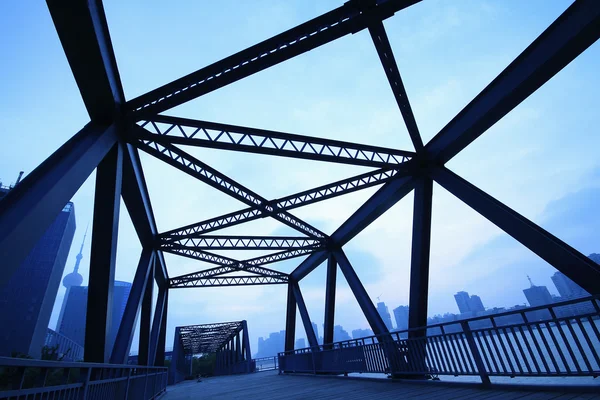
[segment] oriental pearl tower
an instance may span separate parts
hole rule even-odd
[[[87,234],[88,226],[86,228],[79,252],[76,256],[76,260],[73,272],[70,273],[65,276],[62,283],[66,290],[60,312],[56,328],[56,331],[59,331],[62,321],[65,308],[70,291],[70,288],[74,286],[81,286],[83,279],[82,275],[78,273],[79,266],[81,261],[83,257],[82,253],[85,241]]]

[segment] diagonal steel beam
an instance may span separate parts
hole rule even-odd
[[[244,250],[249,249],[255,250],[262,249],[285,249],[290,250],[303,248],[309,246],[318,246],[321,244],[319,240],[305,237],[279,236],[230,236],[204,235],[194,238],[186,238],[163,242],[163,245],[168,246],[172,244],[176,244],[181,246],[199,249],[199,250],[210,249]]]
[[[171,278],[170,281],[180,283],[186,281],[219,276],[233,272],[247,272],[262,276],[286,277],[288,274],[282,272],[259,266],[244,265],[240,266],[239,264],[232,266],[221,266],[183,275]]]
[[[203,147],[295,158],[324,161],[364,166],[393,168],[409,160],[414,156],[413,152],[327,139],[224,124],[160,115],[137,123],[145,131],[135,130],[135,139],[156,141],[167,143]]]
[[[600,266],[567,244],[468,182],[444,167],[440,167],[432,170],[430,174],[433,179],[446,189],[529,249],[586,290],[592,294],[600,294]]]
[[[406,165],[406,169],[402,171],[382,169],[352,177],[271,201],[278,209],[288,210],[307,205],[349,193],[375,186],[405,175],[413,165]],[[262,211],[251,208],[241,210],[227,214],[160,234],[162,240],[167,241],[189,237],[198,237],[199,235],[265,217]]]
[[[355,33],[366,28],[370,21],[387,19],[396,12],[416,3],[421,0],[379,0],[377,5],[364,12],[361,1],[351,0],[338,8],[217,62],[127,102],[128,108],[138,120],[150,115],[157,114],[284,61],[351,33]]]
[[[409,100],[389,41],[383,22],[379,21],[370,25],[368,29],[375,46],[393,93],[402,115],[414,147],[417,152],[423,150],[423,144]]]
[[[267,200],[230,178],[210,167],[186,152],[172,145],[149,141],[135,141],[136,146],[151,155],[221,191],[237,199],[250,206],[261,210],[273,218],[309,236],[323,239],[327,238],[325,234],[309,224],[297,218],[286,211],[274,208]]]
[[[179,283],[174,283],[172,279],[171,280],[170,288],[200,287],[229,286],[245,286],[256,285],[279,284],[288,284],[287,278],[282,278],[271,276],[230,276],[228,277],[214,277],[200,278],[196,280],[192,280]]]
[[[65,2],[58,0],[46,0],[48,8],[66,56],[87,110],[92,121],[108,123],[112,122],[118,108],[125,103],[124,95],[103,7],[102,0],[78,1]]]
[[[403,177],[387,183],[382,187],[370,198],[345,222],[331,235],[331,243],[335,246],[341,247],[353,238],[406,195],[414,188],[416,178],[412,177]],[[326,260],[328,256],[327,252],[323,251],[314,253],[301,263],[291,274],[292,278],[299,281],[319,265]]]
[[[600,37],[600,3],[596,0],[577,0],[472,101],[425,146],[429,158],[440,164],[447,162],[477,138],[567,65]]]

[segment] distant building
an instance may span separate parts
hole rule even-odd
[[[9,356],[13,353],[28,354],[35,358],[40,357],[42,348],[45,343],[50,318],[76,227],[74,205],[70,201],[65,206],[6,284],[0,288],[0,323],[2,329],[0,333],[0,356]],[[4,197],[10,188],[0,187],[0,198]]]
[[[334,328],[334,342],[344,341],[349,340],[351,340],[351,338],[347,331],[345,331],[341,325],[335,325]]]
[[[58,332],[74,341],[84,347],[86,317],[88,293],[88,287],[80,286],[71,286],[68,292],[68,296],[65,302],[63,315],[58,328]],[[113,291],[113,303],[111,317],[110,331],[107,340],[107,348],[112,349],[131,289],[131,283],[119,281],[115,281]]]
[[[476,295],[471,295],[469,303],[472,312],[484,312],[485,308],[480,297]]]
[[[468,293],[463,291],[462,291],[455,293],[454,297],[460,313],[467,313],[471,311],[470,304],[470,298]]]
[[[76,256],[76,260],[73,272],[70,273],[64,277],[63,281],[63,285],[65,288],[65,293],[56,327],[57,327],[56,331],[58,332],[61,325],[64,312],[67,301],[70,291],[71,287],[76,287],[81,286],[83,281],[83,277],[78,272],[81,261],[83,257],[82,253],[85,242],[85,239],[87,235],[87,228],[86,228],[79,252]],[[84,315],[85,317],[85,310]]]
[[[537,306],[541,306],[553,303],[553,299],[546,286],[535,286],[529,277],[530,284],[530,288],[524,289],[523,292],[529,303],[533,307]]]
[[[254,357],[256,358],[269,357],[276,356],[279,352],[283,352],[285,348],[285,330],[282,331],[270,333],[268,338],[265,339],[259,336],[258,345],[258,350]]]
[[[393,310],[397,328],[397,330],[402,331],[406,330],[408,329],[409,307],[407,306],[399,306]]]
[[[584,297],[589,296],[590,294],[565,275],[557,270],[551,278],[559,293],[562,298],[561,300],[566,300]]]
[[[354,329],[356,330],[352,330],[352,337],[353,339],[357,339],[367,337],[373,336],[374,334],[372,330],[370,329]]]
[[[311,322],[314,333],[318,344],[322,344],[322,338],[319,337],[318,327],[316,323],[315,322]]]
[[[378,302],[377,305],[377,310],[388,330],[391,331],[393,328],[391,317],[387,307],[384,302]]]
[[[300,338],[296,340],[295,345],[295,349],[302,349],[307,347],[304,338]]]

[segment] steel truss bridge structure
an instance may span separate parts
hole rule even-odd
[[[125,363],[131,342],[136,318],[141,309],[140,364],[159,365],[164,356],[168,295],[171,289],[188,287],[287,284],[286,350],[293,350],[297,307],[311,346],[318,345],[298,282],[327,260],[324,343],[333,341],[335,286],[338,265],[376,336],[388,331],[345,253],[343,246],[408,194],[415,192],[411,255],[409,327],[426,326],[433,181],[438,184],[592,294],[600,294],[600,267],[580,252],[451,171],[444,165],[593,44],[600,35],[600,1],[577,0],[427,143],[422,140],[383,22],[420,0],[351,0],[331,11],[133,99],[125,99],[101,0],[76,0],[69,2],[47,0],[49,10],[91,121],[30,174],[2,200],[0,212],[0,256],[2,260],[1,283],[6,283],[44,231],[91,173],[96,169],[96,181],[84,361]],[[340,38],[367,29],[371,37],[415,150],[408,151],[164,115],[168,110]],[[267,199],[181,149],[180,145],[370,167],[372,171],[278,199]],[[242,202],[243,209],[162,233],[156,225],[139,154],[140,150]],[[121,197],[127,209],[143,248],[125,312],[112,353],[106,346],[107,318],[114,275]],[[333,232],[324,232],[292,214],[294,209],[371,187],[379,188],[360,208]],[[299,232],[293,237],[217,235],[216,231],[266,217],[273,218]],[[169,276],[164,252],[212,263],[215,267],[182,276]],[[270,249],[275,251],[267,256],[239,260],[217,255],[214,250]],[[305,256],[291,274],[265,267],[279,261]],[[153,280],[157,282],[159,293],[154,314],[151,309]],[[424,335],[423,330],[412,330],[411,335]]]
[[[217,323],[176,327],[175,332],[172,358],[169,370],[169,384],[175,384],[192,375],[192,356],[202,354],[216,354],[215,375],[223,375],[237,373],[246,373],[253,372],[247,322],[245,321]]]

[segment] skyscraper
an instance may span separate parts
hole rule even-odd
[[[377,305],[377,310],[387,328],[391,331],[393,328],[391,317],[387,307],[384,302],[378,302]]]
[[[311,322],[314,333],[317,339],[318,342],[319,339],[319,334],[317,324],[315,322]]]
[[[551,278],[559,293],[565,300],[589,296],[589,293],[565,275],[557,270]]]
[[[394,316],[396,321],[397,329],[401,331],[406,330],[408,329],[409,307],[407,306],[399,306],[393,310]]]
[[[553,303],[553,299],[546,286],[538,286],[534,285],[528,275],[528,279],[530,283],[531,287],[523,290],[523,291],[529,303],[532,307],[545,305]]]
[[[462,291],[458,292],[454,295],[458,307],[461,314],[466,313],[471,311],[470,302],[470,298],[468,292]]]
[[[485,311],[485,308],[480,297],[477,295],[471,295],[470,297],[469,304],[471,311],[476,312],[481,312]]]
[[[69,202],[65,206],[37,243],[6,285],[0,288],[0,325],[2,329],[0,336],[0,356],[10,356],[13,352],[24,353],[36,358],[40,356],[45,341],[49,321],[73,238],[76,226],[74,204]],[[9,189],[0,188],[0,198],[4,196]]]
[[[64,310],[58,332],[73,340],[84,347],[86,315],[88,292],[88,287],[82,286],[71,286],[69,290],[69,294],[64,306]],[[110,330],[107,340],[108,349],[112,349],[126,305],[131,288],[131,283],[119,281],[115,281],[113,291],[113,301]]]

